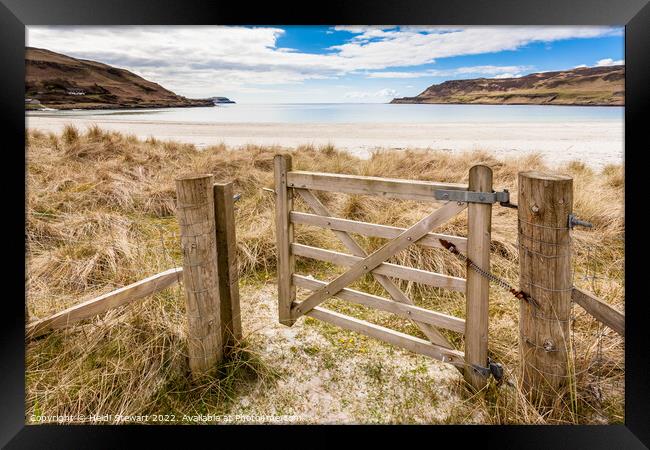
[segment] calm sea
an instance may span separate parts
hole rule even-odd
[[[623,123],[624,107],[543,106],[539,105],[442,105],[378,104],[224,104],[213,107],[155,109],[135,110],[57,111],[30,111],[27,116],[47,116],[51,117],[74,116],[89,118],[95,117],[116,120],[163,121],[191,123],[264,123],[268,122],[293,123],[364,123],[496,122],[591,122],[603,121]]]

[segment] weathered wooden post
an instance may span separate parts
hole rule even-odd
[[[234,346],[242,337],[242,331],[239,299],[237,253],[235,227],[233,185],[230,181],[229,183],[214,185],[214,205],[216,228],[217,262],[219,286],[220,311],[223,347],[226,352]]]
[[[489,293],[489,280],[467,266],[466,291],[465,353],[465,361],[469,366],[465,370],[465,379],[476,391],[481,389],[487,384],[487,377],[470,365],[474,365],[484,368],[488,368],[488,315]],[[467,257],[485,270],[490,270],[490,252],[492,203],[468,203],[468,228]],[[488,166],[478,165],[470,169],[468,191],[492,193],[492,171]]]
[[[535,402],[546,403],[557,397],[568,378],[569,358],[571,354],[570,327],[571,296],[572,286],[570,236],[568,217],[572,213],[573,197],[573,179],[568,176],[529,171],[518,173],[518,226],[520,273],[520,289],[534,298],[540,306],[522,300],[520,306],[520,350],[523,388]]]
[[[222,360],[223,353],[222,346],[216,240],[213,192],[213,176],[209,174],[198,175],[183,177],[176,180],[177,202],[177,214],[179,222],[183,260],[183,279],[186,296],[186,306],[188,321],[188,339],[189,365],[194,377],[208,372]]]
[[[275,155],[274,160],[274,168],[276,203],[275,215],[277,251],[278,296],[279,322],[285,325],[292,326],[295,322],[291,315],[291,306],[296,297],[296,290],[292,278],[295,266],[295,258],[290,249],[294,237],[293,226],[289,216],[293,206],[293,190],[287,184],[287,173],[292,170],[292,160],[290,155]]]

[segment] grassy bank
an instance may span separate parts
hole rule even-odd
[[[275,325],[274,297],[275,263],[273,195],[261,188],[273,186],[273,155],[290,150],[256,146],[235,150],[216,145],[199,152],[191,145],[134,138],[93,128],[81,131],[68,126],[60,136],[29,131],[27,149],[28,312],[31,319],[44,317],[80,301],[181,264],[175,213],[174,179],[183,173],[213,173],[217,181],[235,181],[235,192],[243,194],[236,206],[238,249],[245,342],[232,361],[224,365],[221,377],[189,384],[186,376],[183,289],[176,286],[128,307],[112,311],[86,325],[74,327],[27,344],[27,415],[149,414],[232,414],[247,412],[300,415],[305,422],[555,423],[623,423],[624,364],[622,339],[574,306],[572,327],[577,381],[567,402],[547,411],[534,407],[519,393],[517,376],[518,305],[511,295],[493,286],[490,301],[490,355],[505,366],[508,382],[500,386],[491,385],[485,394],[471,396],[458,375],[439,375],[446,365],[409,354],[316,321],[302,319],[291,329]],[[623,172],[621,166],[609,166],[597,173],[578,162],[557,169],[574,177],[576,215],[595,224],[593,230],[573,232],[574,284],[592,291],[616,307],[623,307]],[[485,163],[493,169],[495,188],[509,188],[516,200],[516,175],[519,170],[546,169],[538,156],[499,161],[483,151],[457,155],[442,152],[378,152],[366,161],[329,147],[292,149],[295,169],[466,183],[470,166]],[[339,217],[407,227],[431,211],[431,204],[324,193],[319,197]],[[516,285],[518,278],[516,211],[495,206],[493,217],[492,270]],[[443,250],[412,248],[397,255],[393,262],[464,277],[463,264]],[[464,295],[404,282],[400,286],[422,306],[464,317]],[[342,312],[421,337],[419,330],[401,318],[331,299],[325,305]],[[295,237],[300,243],[345,251],[332,233],[299,225]],[[329,378],[318,385],[323,394],[306,400],[286,387],[309,382],[293,379],[298,371]],[[329,279],[343,269],[299,258],[298,271]],[[439,229],[445,233],[466,236],[466,218],[462,214]],[[372,279],[364,278],[355,286],[380,295],[386,295]],[[377,248],[385,241],[367,238],[359,241],[369,251]],[[449,332],[449,340],[462,349],[462,337]],[[327,415],[331,409],[356,412],[339,416]],[[361,383],[368,395],[356,394]],[[306,401],[326,407],[305,406]],[[309,210],[298,201],[297,208]]]

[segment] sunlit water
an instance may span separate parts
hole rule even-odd
[[[624,107],[543,106],[539,105],[435,105],[413,104],[224,104],[213,107],[119,110],[30,111],[26,115],[33,116],[59,117],[64,116],[118,120],[159,121],[190,123],[406,123],[501,122],[595,122],[602,121],[623,123]]]

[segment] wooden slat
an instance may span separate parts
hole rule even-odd
[[[459,351],[440,347],[422,339],[415,337],[361,320],[319,307],[316,307],[305,314],[322,321],[389,343],[416,353],[422,354],[454,365],[460,368],[465,367],[464,354]]]
[[[357,279],[373,270],[384,261],[418,240],[425,235],[433,228],[443,223],[466,208],[466,203],[459,204],[455,202],[449,202],[415,224],[395,239],[387,243],[366,258],[358,262],[346,272],[335,279],[326,286],[315,292],[304,301],[294,306],[292,310],[297,316],[305,313],[323,301],[328,297],[333,295]]]
[[[465,292],[465,279],[408,267],[390,263],[383,263],[371,272],[375,273],[433,286],[461,292]],[[294,243],[291,247],[294,255],[315,259],[343,266],[351,266],[364,258],[330,250]]]
[[[409,200],[440,202],[434,198],[434,190],[440,189],[457,190],[467,190],[467,185],[454,183],[443,183],[424,181],[350,175],[300,171],[290,171],[288,175],[288,182],[290,187],[319,190],[324,191],[374,195],[390,198]]]
[[[625,315],[609,305],[602,300],[583,290],[573,287],[572,296],[573,301],[577,303],[591,315],[602,323],[609,327],[623,337],[625,334]]]
[[[293,190],[287,187],[287,173],[292,169],[292,160],[290,155],[275,155],[274,160],[274,172],[276,200],[275,215],[277,253],[278,305],[279,322],[290,327],[296,322],[292,315],[291,306],[295,299],[295,289],[291,281],[295,266],[295,260],[290,251],[290,245],[294,238],[293,224],[289,221],[289,214],[293,207]]]
[[[407,304],[414,305],[413,301],[395,285],[393,281],[384,275],[373,272],[373,276],[378,283],[387,291],[391,298],[397,302]],[[414,322],[429,339],[433,343],[448,348],[453,348],[453,345],[434,327],[425,323]],[[328,217],[332,215],[329,211],[311,191],[303,189],[296,189],[308,205],[318,214]],[[347,232],[338,230],[333,230],[333,232],[345,246],[349,250],[356,256],[361,257],[367,257],[367,253]]]
[[[489,280],[474,270],[468,269],[466,285],[466,316],[465,349],[466,361],[469,365],[465,372],[465,378],[475,390],[481,390],[487,383],[487,377],[474,370],[470,365],[476,365],[487,368],[488,360]],[[479,267],[490,271],[490,252],[492,205],[488,203],[470,203],[468,207],[468,234],[467,257]],[[492,171],[488,166],[478,165],[470,168],[469,175],[469,191],[486,192],[492,192]]]
[[[50,331],[67,327],[82,320],[87,319],[103,313],[111,309],[128,304],[135,300],[154,294],[172,285],[180,280],[183,271],[181,267],[171,269],[102,295],[73,306],[46,318],[34,322],[27,325],[27,335],[31,338],[36,338],[50,332]]]
[[[292,211],[290,217],[292,223],[315,226],[328,229],[349,232],[371,237],[375,237],[389,239],[393,239],[406,230],[405,228],[376,224],[345,219]],[[466,248],[467,238],[436,233],[428,233],[416,243],[421,246],[435,248],[444,248],[438,239],[443,239],[453,243],[460,252],[466,253]],[[296,191],[303,192],[303,188]]]
[[[347,288],[345,288],[336,294],[336,297],[354,303],[366,306],[392,313],[404,318],[413,320],[436,326],[460,333],[464,333],[464,327],[465,321],[459,318],[412,305],[399,303],[388,299]],[[322,281],[300,275],[294,274],[294,282],[296,286],[314,291],[328,284]]]
[[[233,192],[233,182],[222,184],[218,183],[213,186],[214,196],[215,222],[217,253],[217,265],[219,284],[220,309],[222,332],[222,339],[224,350],[231,351],[242,337],[242,329],[240,308],[238,267]]]

